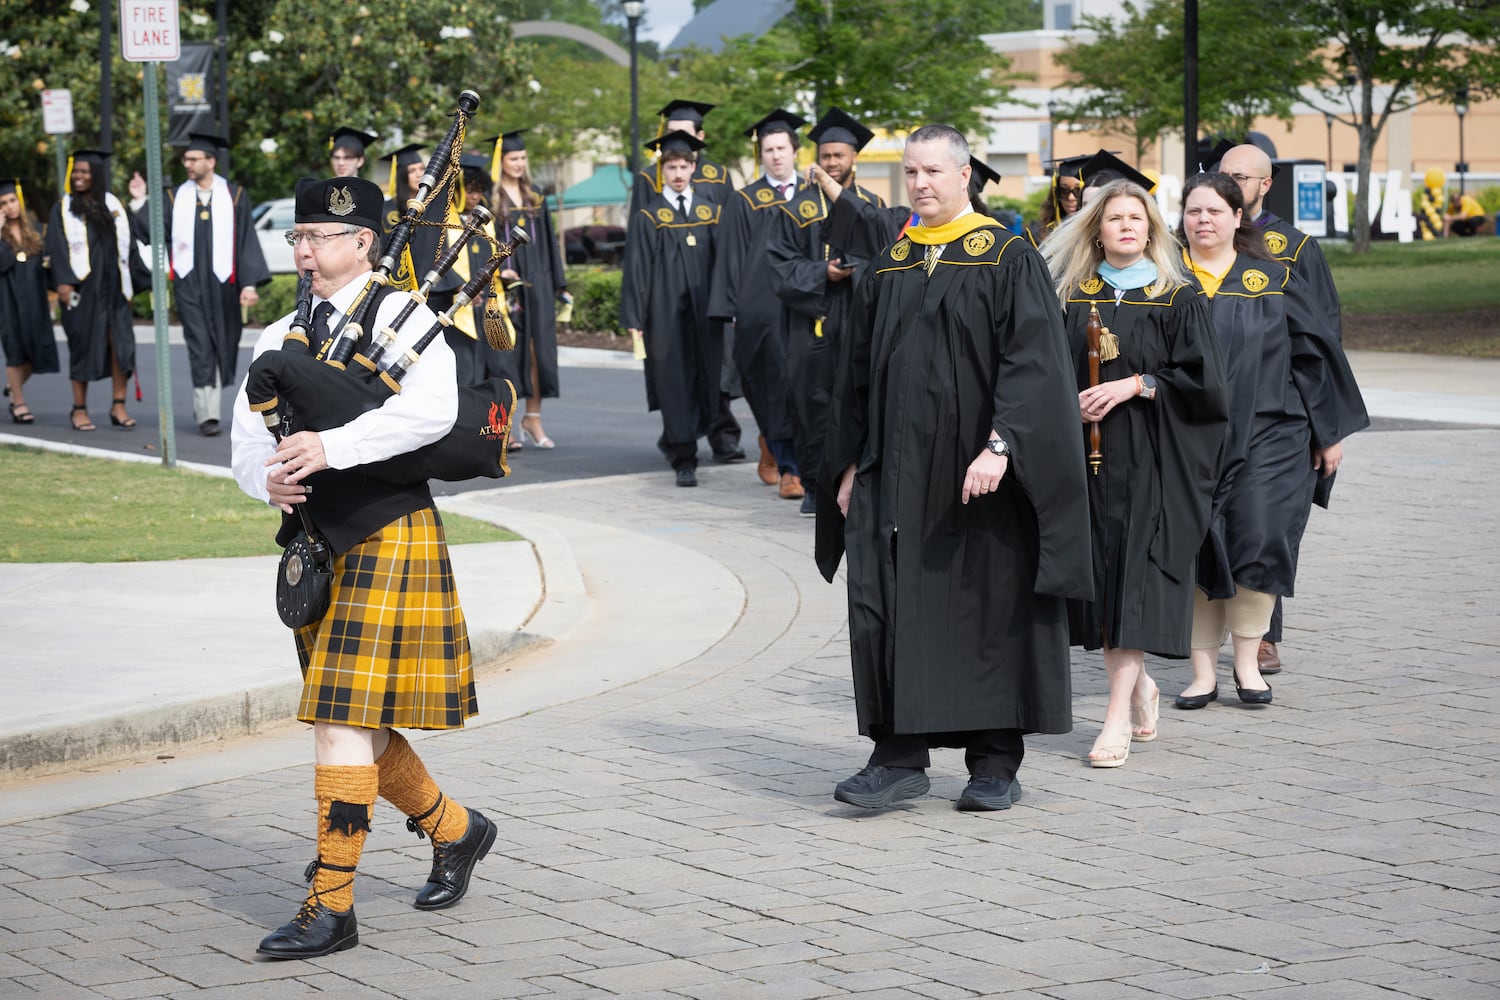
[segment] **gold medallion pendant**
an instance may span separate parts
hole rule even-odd
[[[23,263],[27,261],[28,257],[27,253],[24,251],[18,251],[15,255],[17,261]]]
[[[690,233],[686,237],[685,241],[687,246],[692,247],[696,247],[697,243],[696,236]]]
[[[208,221],[210,217],[209,211],[205,209],[200,212],[200,219],[204,221]]]

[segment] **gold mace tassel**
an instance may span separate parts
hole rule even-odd
[[[1106,326],[1101,333],[1099,343],[1099,357],[1101,362],[1110,361],[1119,357],[1119,340]]]

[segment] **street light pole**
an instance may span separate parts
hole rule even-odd
[[[1460,179],[1460,196],[1466,194],[1466,175],[1469,168],[1465,158],[1464,129],[1464,121],[1468,108],[1469,90],[1466,84],[1458,86],[1455,95],[1455,111],[1458,117],[1459,129],[1459,161],[1456,166]]]
[[[1327,171],[1331,173],[1333,171],[1332,144],[1332,135],[1334,119],[1333,114],[1325,112],[1324,116],[1327,133]]]
[[[622,6],[628,22],[629,35],[630,79],[630,116],[631,134],[628,160],[630,167],[632,187],[640,168],[639,98],[638,93],[638,29],[645,5],[643,0],[625,0]]]
[[[1049,99],[1046,106],[1048,114],[1048,141],[1047,158],[1055,162],[1058,158],[1055,148],[1055,118],[1059,106],[1056,100]],[[1048,173],[1046,162],[1040,164],[1044,176]]]

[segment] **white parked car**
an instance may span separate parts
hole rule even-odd
[[[283,198],[257,204],[252,211],[253,224],[265,259],[272,274],[295,273],[294,250],[285,241],[285,234],[293,228],[295,212],[295,198]]]

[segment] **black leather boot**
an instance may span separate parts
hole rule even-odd
[[[417,908],[425,910],[442,909],[457,903],[466,893],[474,865],[485,856],[495,841],[497,832],[495,827],[480,811],[470,808],[468,831],[458,840],[446,843],[433,842],[434,854],[433,866],[427,883],[418,893],[415,902]]]
[[[353,908],[341,913],[329,910],[326,906],[308,899],[302,906],[292,920],[264,938],[256,949],[259,954],[276,959],[303,959],[317,957],[355,947],[359,942],[357,922]]]

